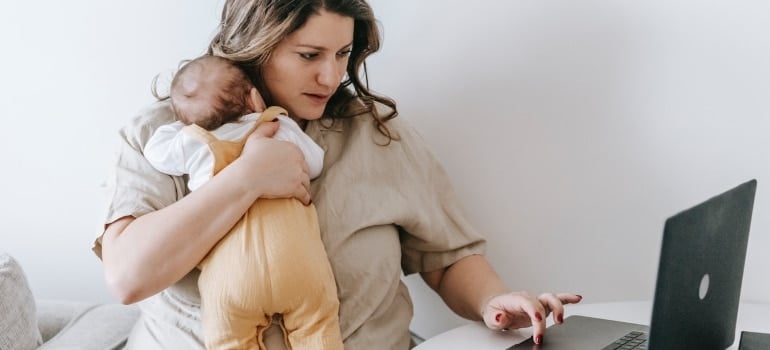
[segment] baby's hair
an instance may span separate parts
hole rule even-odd
[[[251,112],[247,100],[253,85],[243,70],[233,61],[221,57],[210,55],[204,55],[185,63],[173,77],[170,87],[170,97],[172,107],[178,119],[187,125],[195,124],[207,130],[213,130],[226,123],[236,120],[241,116]]]

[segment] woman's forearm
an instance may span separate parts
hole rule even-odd
[[[447,305],[457,314],[469,320],[480,320],[484,302],[491,297],[509,292],[507,288],[484,256],[478,255],[471,255],[460,260],[445,269],[423,273],[422,276],[426,283],[440,295]]]
[[[142,300],[166,288],[183,277],[196,266],[208,252],[236,222],[261,193],[255,186],[248,187],[243,184],[254,184],[245,180],[246,173],[239,167],[236,161],[195,191],[170,206],[135,219],[131,217],[123,218],[109,225],[102,240],[102,254],[107,284],[120,301],[127,304]]]

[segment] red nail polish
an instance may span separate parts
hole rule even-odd
[[[543,339],[544,338],[540,335],[535,338],[535,343],[537,344],[541,344]]]
[[[536,313],[535,316],[536,320],[538,321],[542,321],[542,317],[540,313]]]
[[[563,323],[563,315],[558,315],[557,318],[558,323]]]
[[[500,322],[500,320],[502,315],[503,314],[500,313],[496,314],[495,319],[496,322]]]

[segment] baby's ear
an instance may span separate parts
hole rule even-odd
[[[247,98],[249,106],[253,112],[260,112],[264,111],[266,107],[263,99],[255,87],[252,87]]]

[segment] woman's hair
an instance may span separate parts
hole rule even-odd
[[[227,0],[224,5],[218,30],[210,44],[208,53],[235,61],[242,65],[260,91],[267,93],[259,73],[262,66],[266,63],[275,47],[286,37],[303,26],[311,16],[318,14],[323,10],[354,19],[354,38],[345,78],[328,103],[324,116],[331,118],[345,118],[369,112],[374,116],[378,130],[391,140],[396,139],[384,123],[397,116],[396,103],[391,99],[374,93],[369,90],[365,59],[380,48],[380,34],[371,6],[364,0]],[[389,107],[391,111],[381,117],[374,104],[379,103]]]

